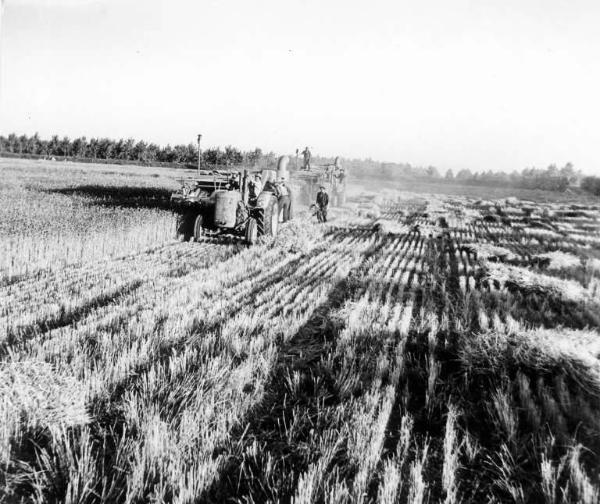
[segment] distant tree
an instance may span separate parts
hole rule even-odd
[[[87,146],[87,141],[86,137],[81,137],[75,139],[72,144],[71,155],[78,157],[82,157],[82,158],[86,156]]]
[[[48,156],[50,153],[49,145],[49,141],[41,139],[40,140],[37,149],[37,153],[44,156]]]
[[[107,138],[102,138],[98,144],[98,157],[102,159],[111,159],[119,157],[118,143],[115,142]]]
[[[63,156],[70,156],[71,154],[71,142],[68,136],[64,136],[60,141],[58,147],[58,151],[59,149],[58,155]]]
[[[212,165],[219,164],[221,157],[222,159],[222,153],[219,147],[215,148],[211,148],[207,149],[202,152],[203,161],[205,164]]]
[[[433,166],[429,166],[427,169],[427,176],[431,178],[440,178],[440,176],[439,172],[437,168]]]
[[[234,147],[229,145],[224,148],[224,160],[225,164],[229,165],[233,165],[242,163],[243,159],[242,153]]]
[[[60,155],[60,141],[58,135],[53,135],[49,143],[49,154],[53,156]]]
[[[86,154],[86,157],[92,158],[96,159],[98,156],[99,140],[95,138],[91,138],[89,142]]]
[[[122,159],[126,160],[130,160],[134,159],[134,155],[135,141],[133,138],[129,138],[121,144],[121,148],[119,156]]]
[[[176,145],[173,147],[174,161],[174,162],[179,163],[184,163],[186,160],[187,155],[187,151],[186,146],[182,145]]]
[[[589,192],[597,196],[600,196],[600,177],[587,176],[582,179],[581,186],[584,190]]]
[[[559,176],[559,171],[556,165],[557,164],[553,164],[549,165],[546,171],[546,175],[549,177],[555,177]]]
[[[157,161],[160,148],[158,145],[151,143],[147,145],[145,155],[145,161],[150,162],[152,162]]]
[[[397,167],[398,166],[393,163],[381,163],[379,172],[381,177],[387,179],[393,179],[397,173]]]
[[[192,143],[188,143],[185,147],[185,151],[184,162],[188,164],[191,164],[196,165],[198,161],[198,156],[197,145],[196,145]]]
[[[246,159],[249,164],[253,166],[257,165],[260,160],[262,157],[262,150],[258,147],[251,151],[246,154]]]
[[[143,141],[140,140],[139,142],[135,143],[131,151],[130,156],[128,159],[140,161],[146,161],[146,154],[147,144]]]
[[[445,178],[445,179],[450,180],[454,180],[454,174],[451,168],[446,171]]]
[[[575,184],[578,180],[580,178],[578,174],[575,170],[573,164],[569,162],[567,162],[564,167],[560,168],[560,175],[567,178],[569,184]]]
[[[495,178],[498,184],[502,186],[506,186],[510,184],[510,176],[506,172],[500,171],[495,174]]]
[[[22,135],[18,137],[18,153],[22,154],[23,153],[28,153],[27,151],[27,147],[29,139],[28,139],[27,135]]]
[[[40,142],[39,134],[36,132],[33,136],[29,137],[27,142],[26,149],[27,153],[32,154],[39,154],[41,141]]]
[[[162,162],[167,162],[169,163],[174,162],[175,156],[174,152],[171,146],[169,144],[158,152],[158,160]]]
[[[468,169],[462,169],[457,173],[456,178],[458,180],[469,180],[473,178],[473,176],[472,172]]]
[[[19,141],[17,136],[14,133],[10,133],[7,139],[7,145],[9,152],[14,153],[18,152],[18,147]]]

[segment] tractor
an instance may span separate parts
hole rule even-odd
[[[281,156],[278,161],[276,170],[250,170],[241,166],[224,166],[202,167],[199,160],[196,176],[182,181],[182,187],[171,195],[172,206],[180,213],[177,232],[179,239],[199,241],[209,236],[232,235],[244,238],[248,244],[254,244],[260,236],[276,236],[284,213],[280,207],[274,184],[276,179],[288,176],[289,156]],[[339,206],[345,203],[346,174],[341,165],[338,157],[333,164],[314,165],[308,170],[294,170],[291,179],[292,186],[296,191],[296,201],[308,205],[313,201],[319,186],[324,185],[329,194],[332,206]],[[263,191],[252,201],[249,194],[249,184],[254,173],[262,173]],[[198,135],[198,160],[202,159],[200,145],[202,135]],[[299,198],[301,192],[305,196]]]
[[[314,201],[314,197],[320,186],[324,186],[330,198],[331,207],[344,206],[346,199],[346,181],[347,175],[341,164],[339,157],[336,157],[334,163],[330,164],[311,164],[309,169],[299,169],[295,171],[292,177],[294,181],[303,183],[306,195],[305,199],[309,204]]]
[[[206,237],[226,234],[241,237],[250,245],[254,244],[260,236],[276,236],[278,231],[280,216],[278,200],[274,192],[267,189],[263,190],[253,202],[249,199],[249,183],[254,172],[244,169],[219,170],[215,169],[199,169],[196,177],[183,181],[182,188],[171,195],[172,205],[179,209],[180,215],[177,232],[180,239],[187,240],[200,241]],[[275,170],[261,170],[261,174],[266,181],[274,181]]]

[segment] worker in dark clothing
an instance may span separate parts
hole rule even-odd
[[[277,184],[277,192],[279,207],[281,212],[282,218],[282,222],[288,222],[291,218],[291,191],[288,185],[286,184],[284,176],[281,176]]]
[[[320,186],[320,190],[317,194],[316,202],[320,214],[319,219],[322,222],[327,222],[327,209],[329,201],[329,197],[326,191],[324,186]]]
[[[309,170],[310,168],[311,157],[311,153],[308,146],[306,146],[303,152],[302,151],[304,162],[303,169],[305,170]]]
[[[226,185],[226,189],[231,191],[238,190],[239,190],[239,186],[238,179],[235,175],[231,174]]]

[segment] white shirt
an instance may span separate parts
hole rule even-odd
[[[278,186],[279,192],[281,196],[289,196],[289,192],[287,187],[284,183],[280,183]]]
[[[259,180],[254,180],[250,182],[250,183],[252,190],[253,188],[254,196],[258,197],[258,196],[262,191],[262,182]]]

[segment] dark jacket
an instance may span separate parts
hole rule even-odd
[[[263,188],[263,191],[270,192],[277,194],[278,191],[275,183],[269,180],[269,181],[266,182]]]
[[[321,207],[325,207],[328,206],[329,198],[327,193],[319,191],[317,194],[317,205]]]

